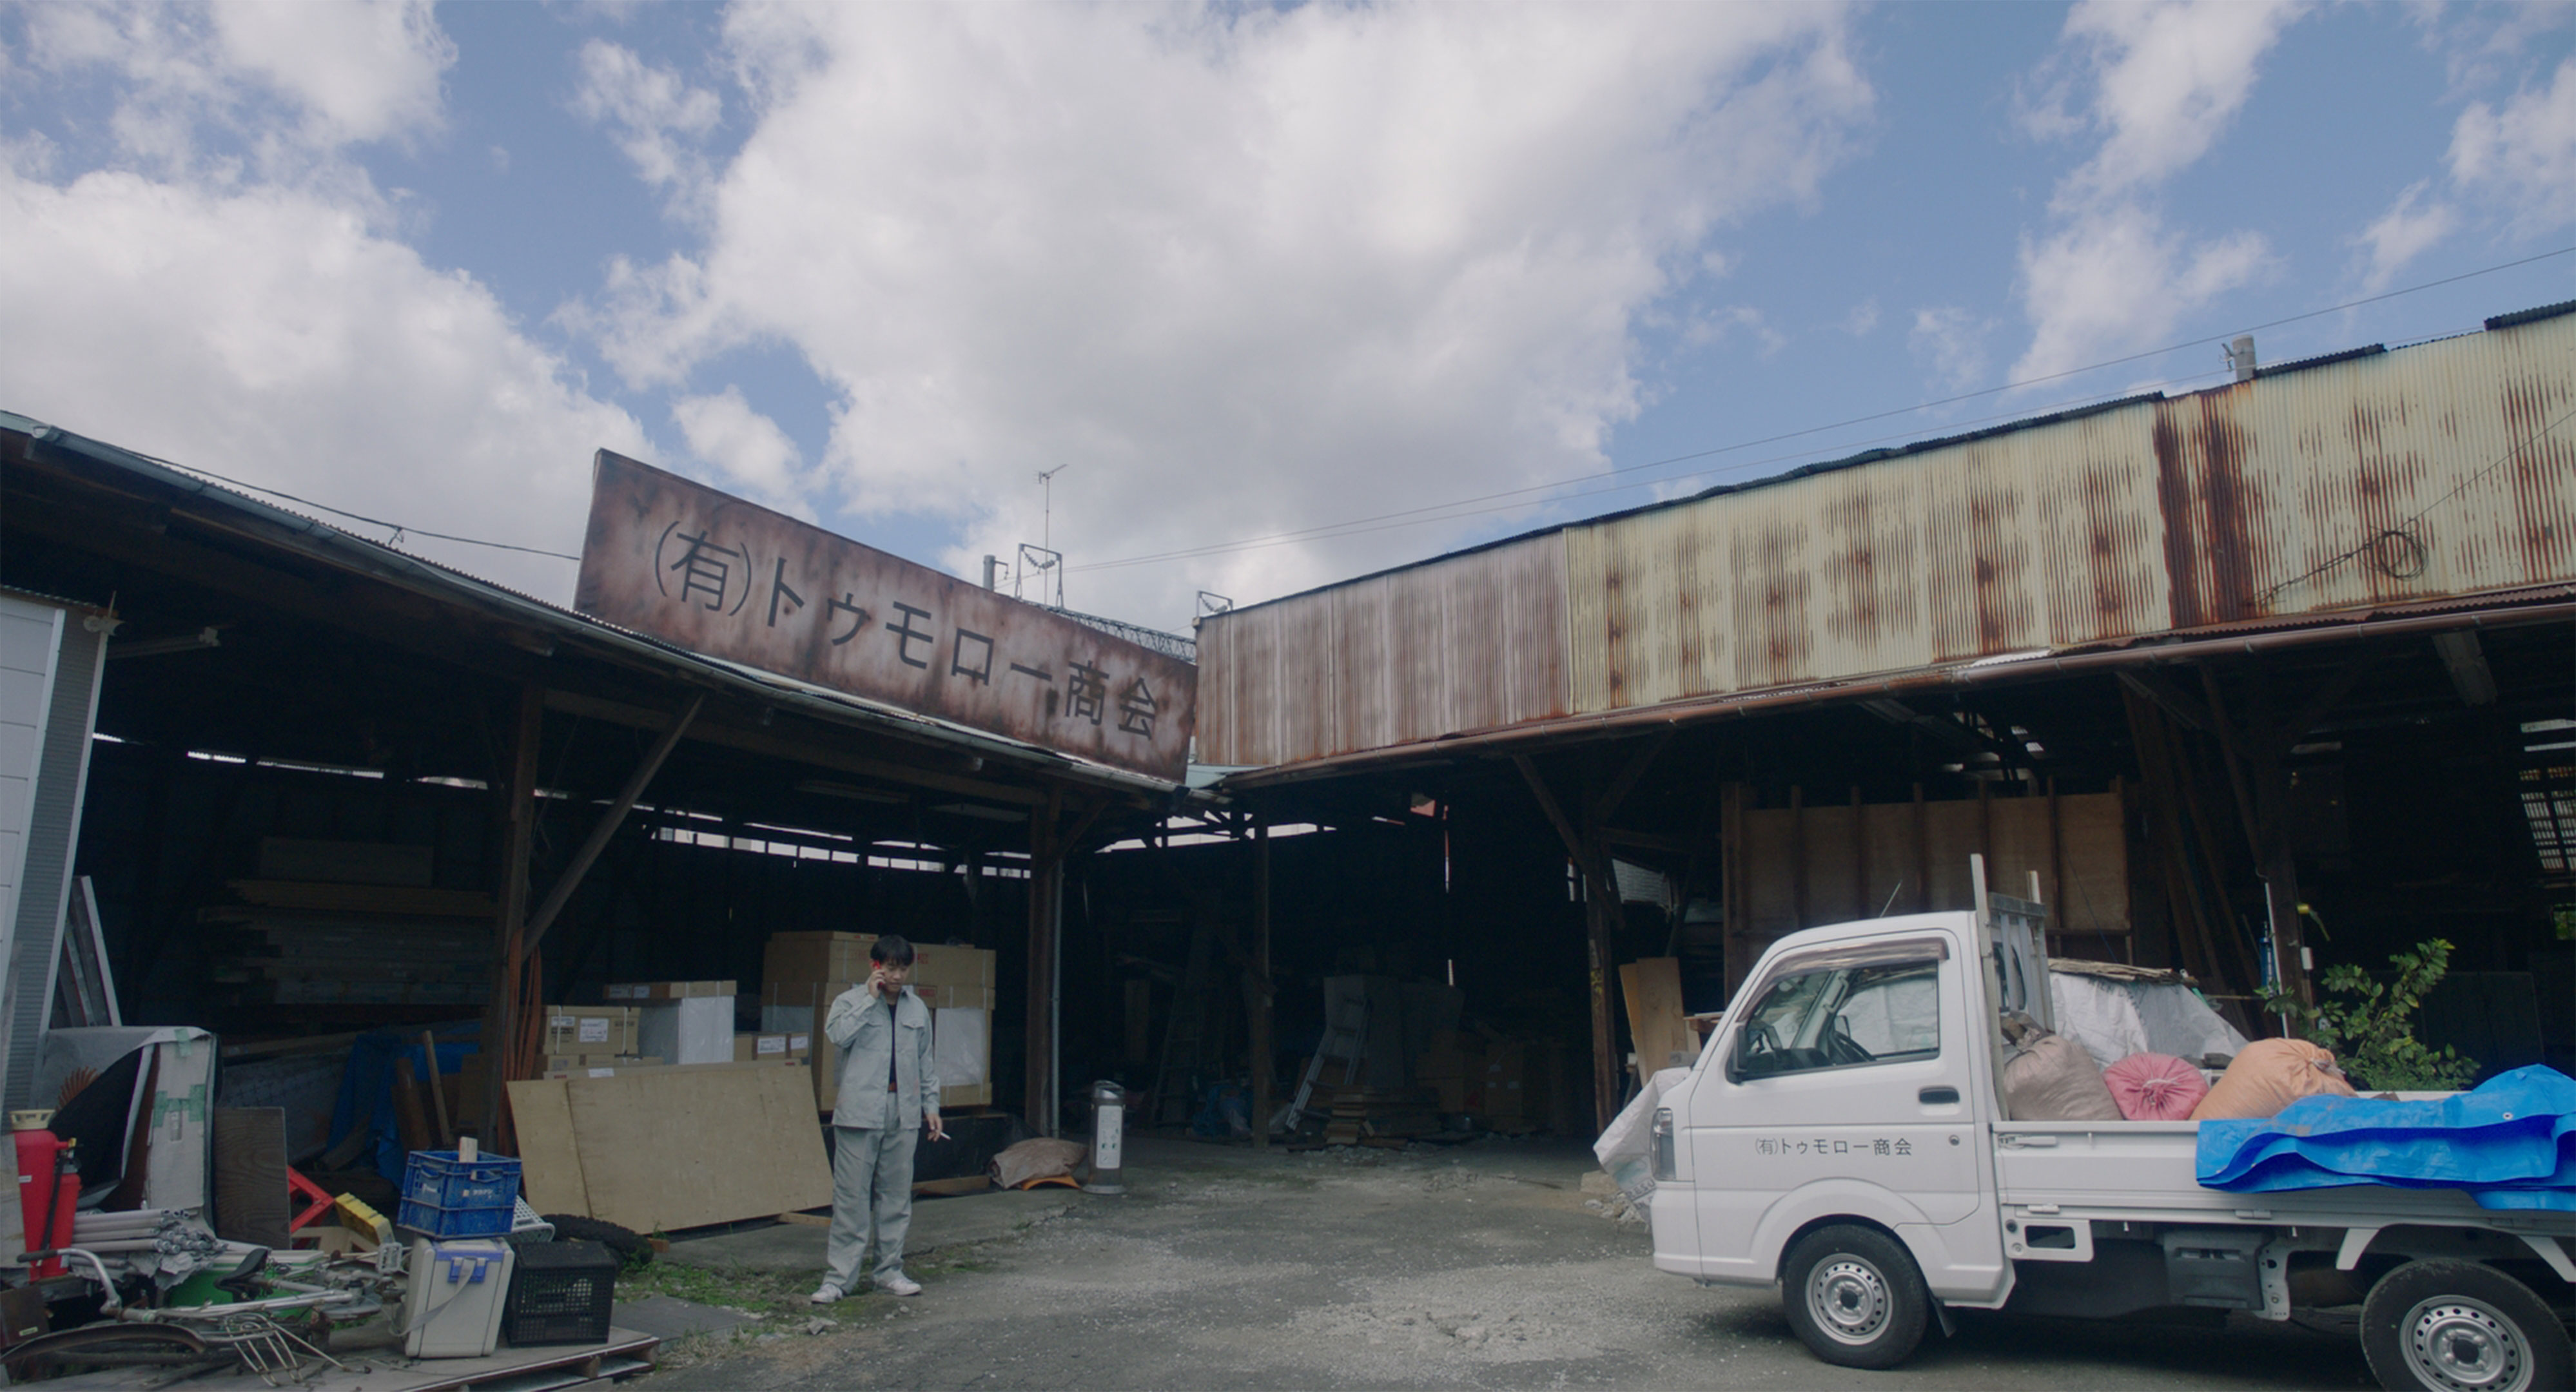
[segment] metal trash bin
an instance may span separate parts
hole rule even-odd
[[[1083,1187],[1085,1192],[1104,1195],[1124,1194],[1122,1163],[1124,1116],[1126,1097],[1123,1087],[1115,1081],[1102,1080],[1094,1083],[1091,1093],[1093,1108],[1093,1134],[1091,1146],[1091,1178]]]

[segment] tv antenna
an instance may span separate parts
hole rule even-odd
[[[1054,476],[1070,466],[1069,462],[1053,469],[1039,472],[1036,479],[1041,482],[1043,491],[1042,532],[1041,549],[1051,550],[1051,483]]]

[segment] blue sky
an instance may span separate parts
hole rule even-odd
[[[554,599],[570,593],[567,561],[420,539],[422,529],[575,552],[595,447],[639,455],[960,574],[1049,530],[1073,607],[1181,629],[1202,589],[1250,601],[1543,524],[2080,400],[2219,380],[2222,337],[2256,326],[2265,361],[2465,331],[2488,315],[2575,295],[2576,209],[2576,16],[2567,7],[2331,4],[1514,6],[391,4],[0,4],[0,407],[413,529],[405,544]],[[1049,520],[1035,474],[1060,467]]]

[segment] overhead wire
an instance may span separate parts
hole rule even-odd
[[[1259,536],[1066,567],[1067,572],[1089,572],[1192,559],[1511,511],[1530,504],[1515,500],[1750,449],[1928,411],[2066,379],[2362,307],[2575,253],[2572,245],[2321,308],[2072,368],[1817,425],[1512,489]],[[334,507],[281,489],[241,480],[204,468],[144,454],[152,462],[388,531],[391,545],[413,536],[576,562],[582,557],[550,549],[430,530]],[[1592,497],[1633,488],[1681,483],[1797,458],[1795,453],[1565,494],[1566,498]],[[1970,425],[2072,408],[2078,401],[2031,411],[2019,411],[1962,423]],[[2211,375],[2202,372],[2144,386],[2153,390]],[[1864,446],[1903,436],[1895,435],[1854,442]]]
[[[1389,528],[1375,524],[1404,520],[1395,525],[1416,525],[1510,509],[1489,509],[1452,513],[1445,510],[1506,498],[1541,494],[1585,483],[1816,435],[1886,419],[1907,416],[2120,366],[2350,310],[2576,253],[2576,244],[2247,326],[2072,368],[1794,430],[1485,495],[1376,514],[1296,530],[1067,567],[1068,572],[1088,572],[1252,550],[1297,541],[1365,534]]]

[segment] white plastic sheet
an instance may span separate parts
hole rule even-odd
[[[1651,1165],[1651,1121],[1664,1093],[1690,1075],[1690,1068],[1669,1068],[1650,1075],[1641,1091],[1621,1110],[1597,1140],[1594,1149],[1599,1162],[1634,1208],[1645,1210],[1654,1187]]]
[[[2065,972],[2051,972],[2050,980],[2057,1032],[2082,1044],[2102,1068],[2138,1052],[2169,1054],[2196,1063],[2205,1053],[2239,1053],[2248,1041],[2186,986],[2177,983],[2123,982]]]

